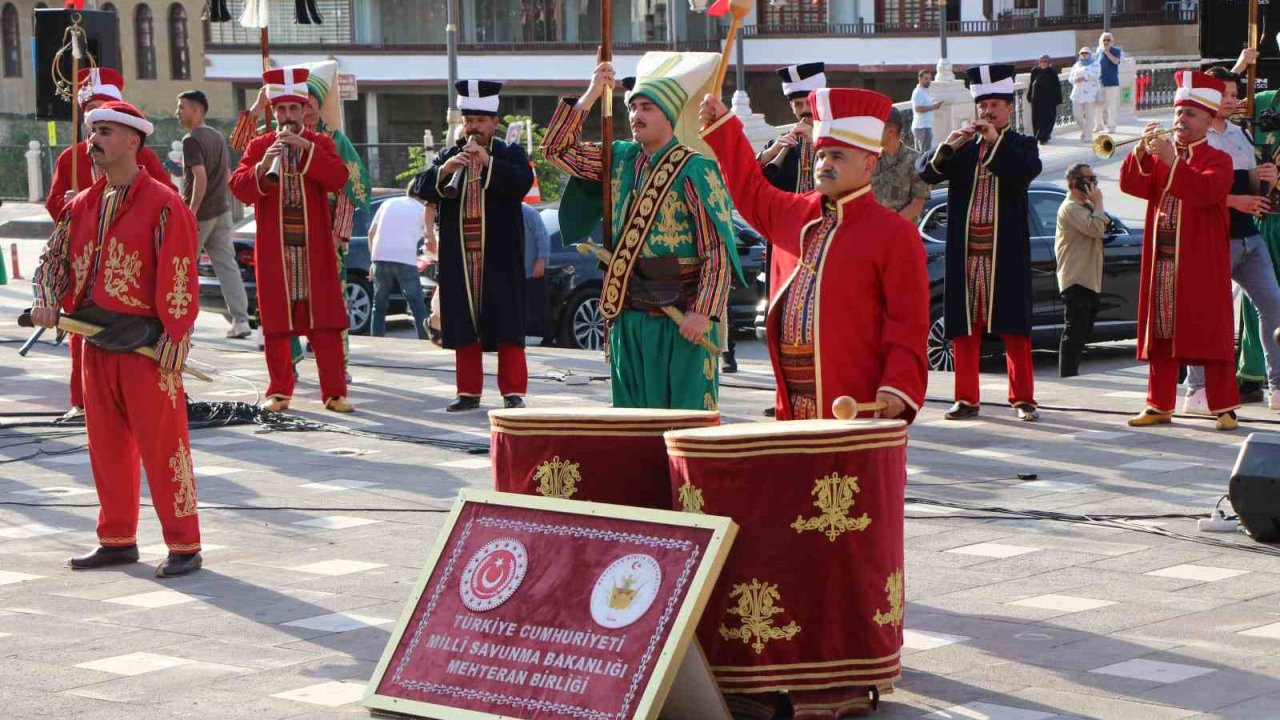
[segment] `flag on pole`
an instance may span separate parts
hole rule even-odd
[[[707,15],[714,17],[720,17],[726,15],[730,8],[731,3],[730,0],[716,0],[712,4],[707,7]]]
[[[268,28],[268,23],[270,6],[269,5],[269,0],[245,0],[244,8],[239,20],[241,26],[249,28]]]

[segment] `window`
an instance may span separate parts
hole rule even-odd
[[[6,3],[0,13],[0,39],[2,39],[4,77],[21,77],[21,45],[18,14],[16,7],[11,3]]]
[[[135,34],[137,73],[138,79],[155,79],[157,76],[152,12],[147,4],[140,4],[135,11]]]
[[[929,22],[935,21],[937,16],[937,3],[932,0],[877,0],[877,22],[891,26],[898,26],[917,27]]]
[[[1065,198],[1065,194],[1039,191],[1041,192],[1031,192],[1029,196],[1032,219],[1032,235],[1046,237],[1054,237],[1056,233],[1057,217],[1058,210]]]
[[[794,28],[801,26],[826,25],[828,16],[827,5],[827,0],[770,0],[760,3],[763,7],[763,25],[772,29]]]
[[[191,79],[190,64],[190,55],[187,28],[187,15],[184,7],[175,2],[169,9],[168,20],[170,56],[171,79],[178,80],[187,80]]]

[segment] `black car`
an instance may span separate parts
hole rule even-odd
[[[584,255],[571,248],[564,248],[559,225],[558,208],[548,207],[539,211],[550,238],[550,256],[546,269],[550,309],[549,317],[559,345],[564,347],[597,350],[604,345],[604,319],[600,311],[599,299],[603,278],[598,260],[592,255]],[[737,249],[744,277],[753,278],[760,272],[765,245],[764,239],[735,213],[733,221],[737,235]],[[729,323],[731,331],[751,330],[760,296],[754,282],[749,287],[741,287],[735,282],[730,295]],[[603,231],[598,226],[592,235],[592,242],[600,243]]]
[[[1051,183],[1033,182],[1028,190],[1033,296],[1031,337],[1033,348],[1057,348],[1063,327],[1063,309],[1057,284],[1054,248],[1057,212],[1068,193],[1065,188]],[[1139,227],[1129,227],[1109,212],[1110,226],[1104,239],[1104,275],[1099,313],[1090,340],[1096,342],[1135,339],[1143,230]],[[946,336],[944,314],[945,245],[948,219],[947,189],[935,189],[922,210],[919,228],[925,246],[930,287],[930,324],[927,347],[930,369],[954,371],[952,343]],[[755,321],[757,335],[764,337],[764,303]]]
[[[350,319],[350,333],[367,334],[371,325],[373,304],[372,280],[369,270],[372,263],[367,234],[372,218],[382,203],[389,198],[403,195],[402,191],[375,192],[369,211],[357,210],[353,220],[353,233],[346,258],[346,302]],[[232,235],[236,258],[249,300],[249,312],[252,326],[257,327],[256,282],[254,272],[254,245],[256,234],[256,222],[250,216],[233,230]],[[198,265],[201,309],[219,313],[230,320],[230,314],[208,255],[201,254]],[[428,305],[435,290],[434,273],[427,263],[419,259],[419,279]],[[403,295],[397,292],[391,295],[388,312],[389,316],[408,312]]]

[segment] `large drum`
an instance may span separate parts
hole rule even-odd
[[[906,424],[899,420],[810,420],[734,425],[667,433],[672,497],[676,510],[730,516],[741,528],[704,614],[697,633],[725,695],[751,695],[788,690],[800,718],[804,698],[826,698],[813,706],[826,709],[803,717],[838,717],[830,708],[869,702],[899,678],[904,608],[903,508],[906,479]]]
[[[664,509],[670,509],[669,470],[663,434],[667,431],[715,426],[720,422],[718,412],[702,411],[617,408],[496,409],[490,412],[491,452],[495,488],[500,491]]]

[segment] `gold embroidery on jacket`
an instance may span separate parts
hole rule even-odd
[[[103,273],[103,287],[107,294],[124,304],[131,307],[145,309],[149,308],[148,304],[130,295],[131,289],[140,289],[139,280],[142,264],[138,251],[126,254],[124,245],[112,236],[108,249],[108,254]]]
[[[741,639],[744,644],[754,641],[751,646],[758,654],[763,652],[766,643],[776,640],[791,640],[802,629],[793,621],[782,627],[774,626],[774,616],[786,612],[784,608],[775,604],[781,598],[776,584],[762,583],[754,577],[750,584],[742,583],[734,585],[729,597],[738,599],[738,606],[729,608],[726,613],[740,618],[740,627],[730,628],[722,624],[718,630],[725,640]]]
[[[668,192],[660,207],[658,220],[650,234],[648,245],[661,246],[674,252],[680,245],[690,243],[691,239],[687,230],[687,225],[684,221],[682,203],[673,192]]]
[[[184,444],[179,441],[179,447],[169,461],[169,467],[173,475],[171,482],[179,486],[174,495],[174,502],[175,516],[181,518],[195,514],[197,510],[197,499],[192,460]]]
[[[166,299],[169,303],[169,313],[176,319],[180,319],[187,313],[189,305],[192,299],[192,294],[187,291],[189,282],[188,273],[191,262],[191,257],[173,257],[174,275],[173,290],[166,295]]]
[[[856,477],[842,476],[838,473],[833,473],[827,477],[816,480],[811,495],[819,498],[812,503],[822,511],[820,515],[807,519],[799,515],[791,526],[798,534],[811,530],[824,531],[830,541],[834,542],[840,535],[847,531],[864,531],[872,521],[866,513],[857,518],[850,517],[849,511],[854,504],[854,495],[860,491]]]
[[[92,246],[88,246],[80,256],[73,257],[71,265],[74,278],[74,289],[73,296],[78,296],[85,288],[88,278],[89,271],[91,267],[94,250]]]

